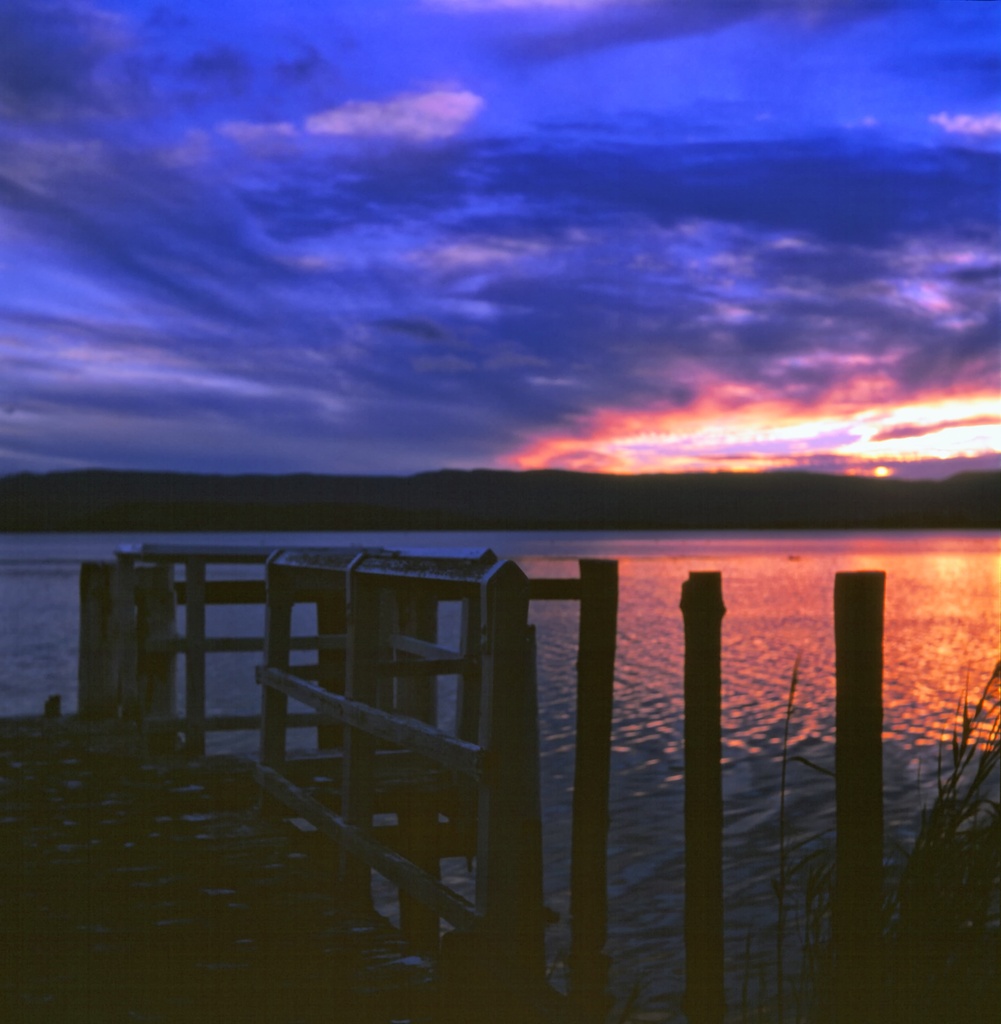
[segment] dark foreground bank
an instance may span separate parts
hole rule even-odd
[[[263,821],[257,813],[258,792],[248,762],[233,758],[150,763],[142,757],[134,736],[118,724],[86,729],[72,720],[0,722],[0,1020],[8,1022],[268,1022],[426,1022],[439,1018],[433,964],[409,954],[399,934],[373,912],[352,908],[349,897],[335,888],[335,849],[317,834],[303,834],[287,821]]]

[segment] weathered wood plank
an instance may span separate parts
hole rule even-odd
[[[264,604],[266,599],[266,586],[264,580],[209,580],[205,586],[205,603],[209,605],[231,605]],[[185,581],[177,581],[174,586],[177,601],[180,606],[186,604],[188,589]]]
[[[149,637],[143,646],[146,651],[157,653],[167,652],[174,653],[229,653],[262,651],[264,647],[264,640],[260,637],[206,637],[199,643],[190,637],[180,636],[159,635]],[[332,635],[328,636],[298,636],[290,638],[288,647],[292,650],[303,650],[340,651],[345,649],[345,639],[343,635]]]
[[[261,719],[259,714],[247,713],[245,714],[229,714],[207,715],[205,719],[205,728],[207,732],[220,731],[255,730],[260,729]],[[145,718],[144,728],[147,733],[171,731],[184,731],[186,727],[186,719],[176,716],[155,716]],[[286,724],[288,728],[301,728],[317,726],[329,720],[325,716],[308,712],[302,713],[291,713],[286,716]]]
[[[458,894],[399,854],[386,848],[359,827],[354,826],[294,785],[278,772],[259,764],[255,769],[257,780],[271,795],[307,819],[320,831],[339,842],[344,849],[377,870],[392,882],[408,891],[436,911],[438,915],[458,928],[471,929],[479,923],[479,917],[474,907]]]
[[[391,649],[399,653],[409,654],[427,660],[454,661],[461,661],[465,658],[462,653],[416,636],[399,633],[394,633],[388,638]]]
[[[267,689],[276,689],[346,725],[363,730],[381,739],[408,747],[445,766],[475,778],[482,778],[484,771],[484,752],[475,744],[450,736],[431,726],[415,719],[385,711],[338,694],[330,693],[294,675],[294,670],[284,671],[271,668],[258,669],[258,681]]]

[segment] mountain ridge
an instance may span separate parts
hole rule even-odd
[[[993,528],[1001,525],[1001,472],[964,472],[942,481],[883,479],[798,472],[608,475],[559,470],[441,470],[402,476],[225,474],[89,469],[40,474],[22,473],[0,477],[0,532],[177,531],[307,530],[312,531],[530,529],[534,530],[865,529]]]

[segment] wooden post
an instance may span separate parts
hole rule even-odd
[[[478,741],[480,725],[481,695],[481,674],[478,668],[468,670],[462,674],[457,695],[456,720],[456,732],[459,737],[474,742]],[[460,630],[461,642],[461,650],[464,656],[478,650],[481,642],[481,612],[479,599],[468,598],[462,602]]]
[[[112,665],[112,592],[114,563],[86,562],[81,565],[79,581],[80,605],[78,671],[78,714],[83,718],[103,719],[116,717],[118,709],[117,688]]]
[[[458,738],[479,743],[482,678],[480,658],[475,658],[475,664],[461,673],[456,696],[456,733]],[[478,786],[474,780],[460,776],[458,781],[461,809],[454,822],[461,837],[461,844],[470,869],[477,850]],[[480,600],[478,596],[465,599],[461,602],[460,649],[463,656],[468,658],[481,649],[481,619]]]
[[[380,631],[382,601],[379,587],[355,572],[365,555],[360,553],[348,569],[346,584],[347,606],[347,630],[345,695],[349,698],[375,706],[378,689],[376,667],[382,645]],[[342,814],[347,823],[366,832],[371,828],[374,805],[374,769],[375,739],[361,729],[350,727],[345,729],[342,783]],[[371,869],[368,864],[341,850],[340,876],[347,892],[363,906],[371,905]]]
[[[438,810],[434,795],[418,787],[412,787],[407,794],[407,803],[397,812],[405,856],[435,877],[440,879],[440,859],[438,849]],[[400,889],[400,928],[414,947],[423,952],[437,952],[439,937],[439,919],[436,911]],[[426,597],[417,588],[400,594],[399,605],[400,631],[406,635],[433,642],[437,641],[438,600]],[[437,716],[436,682],[432,679],[401,679],[397,680],[396,710],[423,722],[435,724]]]
[[[682,588],[681,608],[684,616],[685,648],[684,683],[685,712],[684,729],[685,755],[685,891],[684,924],[686,952],[686,988],[683,1007],[691,1024],[722,1024],[725,1009],[722,877],[722,833],[723,821],[721,767],[721,624],[725,609],[722,597],[721,574],[717,572],[692,572]]]
[[[164,565],[138,567],[136,575],[137,636],[137,680],[144,715],[152,717],[173,717],[176,713],[176,694],[175,685],[176,653],[165,648],[168,643],[176,638],[176,603],[173,585],[173,567]]]
[[[135,565],[131,557],[119,557],[113,570],[112,585],[112,666],[119,706],[122,716],[128,719],[138,719],[141,713],[141,703],[138,692],[137,673],[138,650],[137,646],[135,592]]]
[[[203,756],[205,751],[205,655],[206,622],[205,617],[205,582],[206,566],[204,560],[190,557],[185,563],[186,587],[186,642],[185,653],[186,675],[186,736],[185,751],[189,756],[198,757]]]
[[[524,1005],[539,993],[544,983],[544,930],[541,880],[542,876],[541,823],[537,816],[539,764],[537,737],[537,704],[532,675],[527,669],[531,649],[527,623],[529,581],[514,563],[502,562],[486,580],[481,604],[487,633],[482,668],[482,703],[480,743],[489,753],[488,785],[481,787],[476,889],[477,909],[484,917],[486,955],[493,959],[497,998],[503,993],[517,1005]]]
[[[835,957],[835,1010],[838,1024],[874,1022],[880,1020],[881,936],[883,824],[882,817],[882,653],[885,576],[883,572],[837,573],[834,600],[836,657],[836,868],[832,923]]]
[[[607,990],[609,959],[604,953],[607,929],[607,852],[610,745],[613,703],[618,597],[618,563],[614,561],[582,560],[580,564],[581,586],[577,675],[577,707],[572,832],[571,899],[572,936],[569,963],[571,996],[578,1019],[583,1022],[604,1022],[611,1002]]]
[[[325,591],[316,601],[317,632],[322,635],[344,634],[346,630],[346,601],[343,589]],[[317,661],[325,670],[337,674],[329,675],[321,675],[320,684],[326,690],[340,694],[344,694],[344,652],[335,650],[319,650]],[[317,729],[317,744],[319,749],[339,749],[343,743],[343,728],[339,725],[319,725]]]
[[[274,566],[267,567],[267,588],[263,663],[266,668],[288,669],[290,661],[290,641],[293,598]],[[261,690],[260,762],[266,767],[284,773],[286,757],[286,732],[288,700],[287,694],[262,682]],[[267,817],[276,817],[282,804],[262,789],[261,814]]]

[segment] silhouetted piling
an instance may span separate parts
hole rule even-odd
[[[720,572],[692,572],[682,588],[681,607],[684,619],[685,641],[684,688],[685,796],[685,893],[684,926],[686,953],[686,988],[684,1009],[692,1024],[721,1024],[724,1012],[722,857],[722,835],[723,821],[721,769],[721,624],[724,612]]]
[[[618,563],[614,561],[582,560],[580,564],[581,581],[577,703],[577,742],[575,756],[572,833],[571,900],[572,936],[569,962],[572,999],[580,1021],[604,1021],[609,1005],[607,990],[609,959],[604,952],[607,929],[607,849],[610,749],[617,622],[618,586]]]
[[[836,828],[836,881],[832,919],[836,969],[835,988],[836,1019],[841,1024],[880,1020],[881,930],[883,826],[882,814],[882,711],[883,625],[885,572],[855,572],[836,575],[834,599],[837,691],[836,696]]]
[[[114,565],[108,562],[84,562],[81,566],[79,581],[80,608],[79,629],[78,692],[78,713],[82,718],[103,719],[116,717],[118,709],[118,692],[112,664],[112,593]]]

